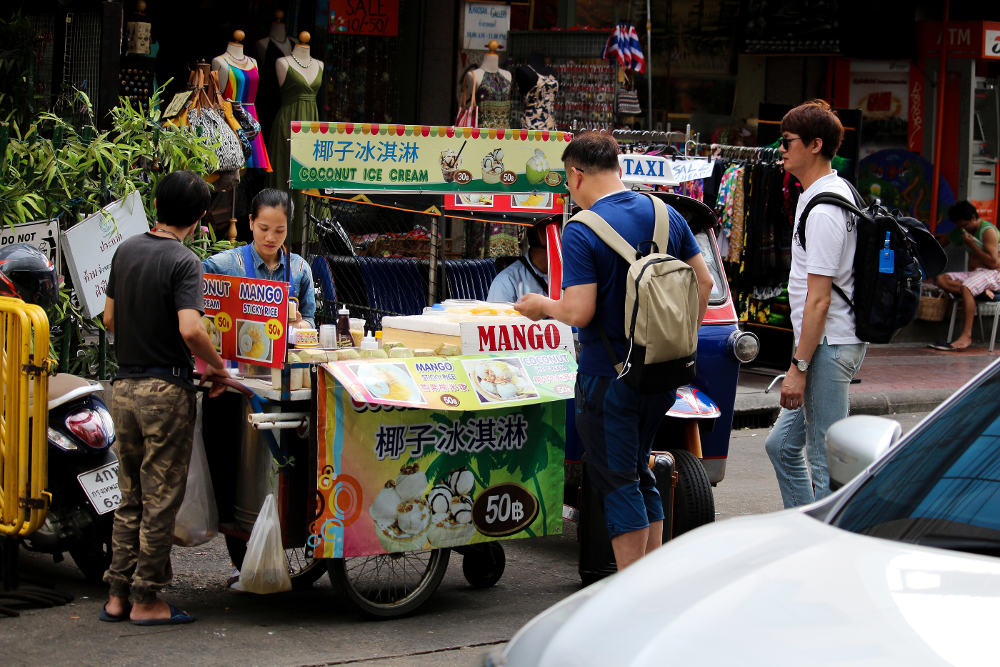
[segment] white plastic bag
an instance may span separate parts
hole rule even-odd
[[[200,395],[197,401],[197,407],[193,445],[189,467],[185,495],[176,517],[174,532],[174,545],[189,547],[204,544],[216,536],[218,525],[218,512],[201,429],[202,417],[202,403]]]
[[[233,589],[262,594],[268,594],[291,590],[292,585],[282,543],[280,525],[276,505],[273,494],[268,494],[254,524],[248,544],[238,582],[233,585]]]

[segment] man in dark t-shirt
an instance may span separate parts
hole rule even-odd
[[[674,397],[673,393],[642,394],[617,378],[614,364],[600,337],[603,328],[619,360],[627,356],[624,321],[627,263],[581,222],[568,223],[562,236],[564,295],[557,301],[535,294],[525,294],[514,307],[532,320],[550,316],[580,329],[581,346],[575,400],[577,431],[585,448],[587,473],[602,498],[617,567],[621,570],[661,544],[664,513],[654,477],[647,464],[654,436]],[[587,133],[574,137],[563,153],[568,189],[575,203],[600,215],[633,247],[653,238],[655,211],[649,197],[626,189],[620,178],[617,142],[607,133]],[[684,219],[669,206],[669,235],[667,253],[686,262],[694,269],[699,285],[699,321],[703,319],[713,282],[696,240]]]
[[[109,599],[98,618],[111,622],[130,620],[135,625],[159,625],[191,622],[193,617],[157,598],[157,592],[171,580],[170,556],[175,518],[185,491],[196,416],[191,353],[208,362],[205,380],[228,377],[203,325],[203,278],[201,261],[182,243],[202,218],[210,202],[209,188],[197,174],[180,170],[163,177],[156,189],[157,224],[151,231],[124,241],[113,256],[103,320],[106,327],[114,332],[119,371],[113,383],[112,412],[117,434],[115,447],[119,462],[120,504],[114,515],[111,564],[103,579],[110,586]],[[224,385],[213,383],[212,396],[221,393]]]

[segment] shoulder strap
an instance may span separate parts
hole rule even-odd
[[[806,246],[805,227],[807,218],[810,212],[817,206],[823,204],[830,204],[838,207],[860,217],[866,216],[865,214],[857,204],[850,201],[841,195],[833,193],[820,193],[813,197],[806,206],[799,219],[797,227],[797,231],[801,245],[804,250]]]
[[[548,285],[546,280],[541,275],[532,265],[525,255],[522,255],[518,258],[520,262],[527,270],[543,289],[544,294],[548,294]]]
[[[579,222],[587,226],[609,247],[629,263],[635,261],[637,252],[604,218],[590,210],[586,209],[578,212],[569,220]]]
[[[240,252],[242,257],[245,277],[254,279],[257,277],[256,272],[256,268],[251,248],[252,244],[248,243],[240,247]]]
[[[652,201],[655,215],[653,240],[657,248],[656,252],[663,254],[668,254],[669,230],[669,215],[666,204],[659,198],[651,194],[646,194]]]

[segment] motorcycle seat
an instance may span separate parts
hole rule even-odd
[[[67,373],[61,373],[48,378],[48,409],[51,410],[77,398],[102,391],[104,387],[99,383],[95,383],[83,378]],[[33,402],[32,384],[29,383],[29,407]]]

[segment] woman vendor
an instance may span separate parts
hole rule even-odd
[[[219,253],[203,260],[204,273],[210,273],[284,282],[289,283],[289,297],[298,300],[297,317],[289,322],[297,328],[314,328],[315,302],[313,279],[310,267],[301,256],[288,252],[284,247],[292,207],[289,193],[274,189],[264,189],[257,194],[251,203],[250,226],[253,237],[253,243]]]

